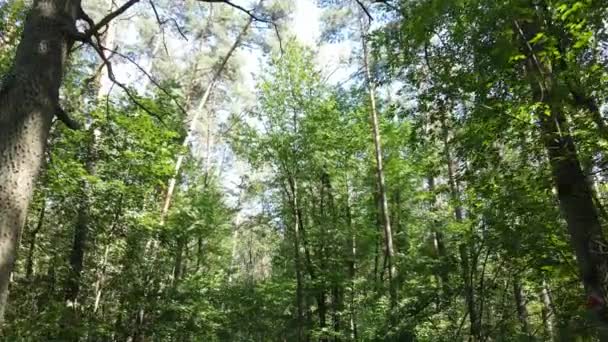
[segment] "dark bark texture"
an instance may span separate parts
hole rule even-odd
[[[8,291],[9,278],[13,268],[18,237],[25,221],[27,209],[31,200],[36,179],[43,161],[45,147],[53,116],[59,112],[59,92],[68,55],[73,41],[68,32],[75,27],[75,23],[80,7],[80,0],[35,0],[26,20],[23,33],[10,75],[0,91],[0,322],[3,318]]]

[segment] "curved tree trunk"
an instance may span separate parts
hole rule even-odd
[[[68,55],[73,42],[67,33],[67,29],[74,26],[80,7],[80,0],[35,0],[25,23],[24,31],[19,45],[10,76],[0,91],[0,321],[2,321],[7,299],[9,278],[13,268],[18,239],[34,189],[34,185],[44,158],[44,152],[53,116],[58,112],[59,92]]]

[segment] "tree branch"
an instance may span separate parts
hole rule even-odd
[[[228,5],[242,12],[243,12],[252,18],[257,21],[268,23],[271,23],[271,21],[267,19],[263,18],[260,17],[255,14],[253,10],[247,10],[247,9],[228,0],[198,0],[202,2],[213,3],[223,3]]]
[[[165,124],[161,116],[154,112],[150,110],[139,101],[137,99],[132,93],[127,86],[120,82],[116,79],[113,71],[111,63],[105,55],[104,48],[100,44],[96,44],[89,40],[89,43],[94,49],[102,60],[105,65],[107,69],[107,73],[109,78],[113,83],[121,88],[127,95],[132,102],[138,107],[148,114],[158,119],[163,125]]]
[[[356,1],[359,6],[363,11],[368,18],[368,19],[370,23],[373,21],[373,17],[365,5],[360,0],[356,0]]]
[[[183,113],[187,115],[187,111],[185,109],[169,91],[158,83],[150,73],[149,73],[134,60],[130,57],[117,51],[101,46],[103,50],[108,51],[126,60],[132,64],[141,72],[159,89],[172,100],[175,104]]]
[[[163,46],[167,55],[168,57],[169,55],[169,51],[167,47],[165,36],[165,31],[163,25],[164,23],[160,18],[159,14],[153,1],[149,0],[149,2],[153,10],[156,19],[158,24],[161,31]]]
[[[91,26],[89,28],[86,32],[85,35],[89,37],[89,38],[99,32],[99,30],[107,25],[114,19],[125,12],[127,10],[141,0],[129,0],[124,4],[116,10],[112,12],[99,21],[98,23]],[[90,26],[94,21],[83,18]]]

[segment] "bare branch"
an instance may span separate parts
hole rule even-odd
[[[188,41],[188,39],[187,37],[182,30],[182,29],[174,18],[168,18],[170,19],[166,19],[165,22],[168,21],[174,22],[173,23],[176,29],[181,36],[184,40]]]
[[[59,120],[63,122],[67,127],[73,130],[77,130],[81,128],[81,124],[76,121],[70,118],[70,117],[58,104],[55,109],[55,114]]]
[[[228,0],[198,0],[200,1],[210,3],[224,3],[240,11],[245,13],[253,19],[260,22],[270,23],[270,20],[263,18],[260,17],[255,14],[253,10],[249,10]]]
[[[156,19],[158,24],[161,31],[163,46],[168,57],[169,55],[169,51],[167,47],[165,35],[165,31],[163,26],[164,22],[161,20],[155,5],[153,1],[149,0],[149,2],[153,10]]]
[[[130,0],[114,11],[109,14],[102,19],[96,24],[89,28],[85,34],[89,37],[94,35],[99,32],[99,30],[107,25],[114,19],[123,13],[138,2],[141,0]],[[89,21],[84,18],[82,19],[86,21],[91,25],[94,22],[91,20]]]
[[[281,56],[284,54],[284,50],[282,40],[278,27],[275,22],[272,22],[272,26],[274,27],[274,30],[276,34],[278,40]]]
[[[165,40],[165,36],[164,25],[168,22],[172,22],[178,32],[184,40],[188,41],[188,39],[182,30],[182,29],[174,18],[162,19],[161,19],[155,4],[154,4],[153,0],[149,0],[149,2],[153,10],[156,19],[158,24],[161,29],[163,36],[163,42],[165,46],[165,50],[166,50],[168,55],[168,51]]]
[[[89,42],[94,49],[102,60],[105,65],[107,69],[107,73],[110,80],[124,91],[132,102],[138,107],[144,111],[148,114],[156,118],[163,124],[165,124],[161,116],[154,112],[150,110],[139,101],[137,99],[132,93],[127,86],[117,80],[114,74],[111,62],[107,58],[103,50],[104,49],[101,45]]]
[[[356,1],[359,6],[363,11],[368,18],[369,22],[373,21],[373,18],[371,14],[367,8],[360,0],[356,0]]]
[[[119,52],[108,48],[102,47],[103,50],[108,51],[128,61],[132,64],[141,72],[159,89],[172,100],[179,109],[185,114],[187,114],[187,112],[183,107],[171,93],[166,89],[158,83],[152,75],[151,75],[133,59],[127,55],[123,54]]]
[[[390,9],[395,11],[399,11],[399,9],[395,6],[389,3],[388,0],[374,0],[374,3],[378,3],[383,4],[389,8]]]

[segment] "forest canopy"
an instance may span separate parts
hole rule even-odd
[[[178,341],[438,341],[608,341],[608,130],[606,99],[608,95],[608,1],[595,0],[0,0],[0,334],[2,341]]]

